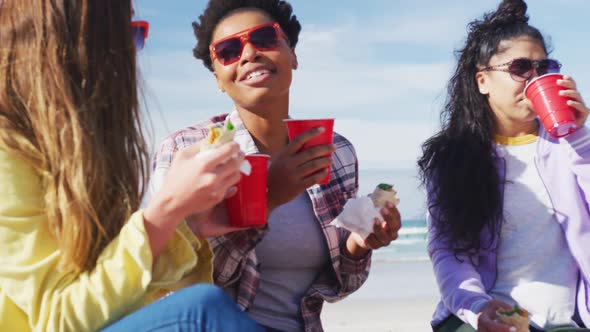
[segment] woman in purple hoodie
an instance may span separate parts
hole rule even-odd
[[[528,24],[527,5],[521,0],[504,0],[496,11],[470,23],[466,44],[458,53],[459,62],[448,86],[448,100],[443,112],[442,130],[423,144],[424,153],[419,162],[422,180],[428,191],[429,252],[442,298],[434,314],[432,324],[434,331],[517,331],[515,327],[498,320],[496,311],[501,308],[509,310],[515,305],[530,311],[530,331],[590,331],[583,327],[590,325],[590,214],[589,210],[590,184],[590,133],[584,125],[589,112],[572,78],[567,75],[557,83],[566,88],[560,94],[570,98],[569,105],[575,109],[579,130],[562,139],[551,138],[540,125],[531,103],[523,94],[527,82],[540,75],[559,72],[561,64],[549,58],[548,48],[540,31]]]

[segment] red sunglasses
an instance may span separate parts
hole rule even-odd
[[[142,50],[145,45],[146,39],[148,38],[149,30],[149,23],[146,21],[132,21],[131,23],[132,33],[135,44],[137,50]]]
[[[213,43],[209,47],[212,61],[218,60],[222,65],[226,66],[236,62],[240,59],[245,45],[249,42],[259,51],[270,51],[279,47],[280,38],[284,39],[288,42],[288,38],[278,23],[269,23],[253,27],[228,36]]]

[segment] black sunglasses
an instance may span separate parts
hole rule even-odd
[[[512,79],[519,82],[524,82],[529,80],[536,75],[539,76],[552,73],[559,73],[560,69],[562,65],[558,61],[553,59],[533,60],[526,58],[518,58],[506,63],[487,67],[482,69],[481,71],[501,71],[510,73]],[[501,67],[507,67],[505,68],[499,68]]]

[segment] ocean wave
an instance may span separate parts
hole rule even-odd
[[[391,241],[391,245],[394,246],[405,246],[419,244],[426,244],[426,240],[425,239],[417,238],[399,238],[392,242]]]
[[[403,228],[403,227],[399,230],[398,234],[401,235],[426,235],[428,230],[427,227],[417,227]]]
[[[390,257],[381,257],[373,256],[372,261],[372,262],[377,263],[388,263],[409,262],[426,262],[430,261],[430,258],[426,255],[422,256],[412,256]]]

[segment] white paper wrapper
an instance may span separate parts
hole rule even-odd
[[[350,199],[345,203],[343,210],[339,216],[329,224],[344,228],[352,232],[358,233],[364,239],[372,233],[376,217],[377,219],[384,220],[380,213],[381,208],[385,207],[387,202],[391,202],[397,206],[400,201],[396,196],[397,192],[391,188],[391,190],[385,190],[381,189],[377,186],[372,194],[363,197]]]
[[[248,160],[244,160],[240,166],[240,170],[244,175],[249,176],[251,173],[251,165]]]
[[[362,196],[364,197],[349,199],[345,204],[343,210],[337,218],[333,220],[330,224],[335,226],[344,228],[352,232],[357,233],[364,239],[373,232],[374,221],[375,217],[384,220],[379,212],[380,209],[375,207],[373,201],[368,196]]]

